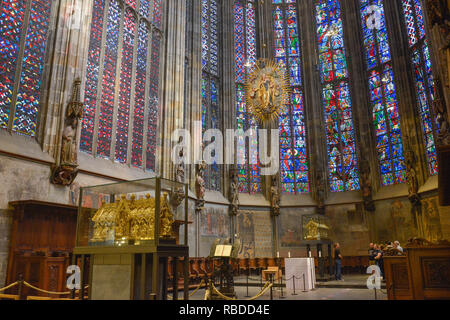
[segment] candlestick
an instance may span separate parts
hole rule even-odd
[[[291,254],[292,253],[288,252],[288,257],[291,258]]]
[[[277,254],[277,258],[281,257],[280,256],[278,251]]]

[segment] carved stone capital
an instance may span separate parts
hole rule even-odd
[[[78,173],[78,165],[64,164],[63,165],[57,166],[52,166],[51,171],[51,175],[50,179],[51,183],[59,185],[68,186],[70,186],[74,181]]]

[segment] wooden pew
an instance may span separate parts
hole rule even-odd
[[[384,277],[386,282],[386,286],[389,300],[413,300],[413,295],[412,290],[410,286],[411,281],[407,263],[407,256],[386,256],[383,258],[384,264]]]
[[[249,259],[249,267],[250,273],[253,272],[257,272],[258,270],[257,260],[255,259]]]

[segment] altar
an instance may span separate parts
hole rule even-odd
[[[296,291],[310,291],[316,289],[316,279],[314,258],[286,258],[285,262],[286,286],[287,290],[294,290],[294,285]]]

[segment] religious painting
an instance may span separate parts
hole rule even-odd
[[[236,218],[237,224],[237,234],[241,241],[242,246],[238,256],[240,258],[255,258],[255,244],[254,229],[254,225],[253,212],[249,211],[239,211]]]
[[[296,208],[294,209],[282,209],[281,213],[279,217],[278,229],[279,231],[280,247],[285,248],[291,248],[300,247],[302,244],[302,216],[306,214],[313,214],[315,209],[309,208]]]
[[[370,234],[368,225],[364,213],[362,205],[358,204],[350,204],[346,205],[339,205],[326,207],[325,215],[330,219],[328,221],[330,229],[330,238],[335,242],[340,242],[342,253],[347,256],[355,256],[367,254],[367,248],[370,241]]]
[[[408,212],[404,202],[396,200],[391,203],[390,211],[390,215],[391,219],[390,224],[392,232],[392,237],[385,240],[395,241],[396,240],[401,241],[405,241],[412,236],[411,231],[416,229],[414,219],[411,213],[412,212]]]
[[[200,237],[199,247],[200,245],[199,252],[200,256],[208,256],[210,251],[211,246],[213,243],[218,238],[222,240],[230,238],[230,222],[228,214],[228,208],[223,206],[217,206],[207,205],[202,211],[199,215],[199,228],[198,232]]]
[[[377,233],[372,241],[376,241],[383,243],[386,241],[398,241],[402,244],[406,243],[410,238],[418,236],[418,231],[412,206],[410,202],[407,198],[400,198],[393,200],[376,201],[375,224]]]
[[[443,233],[442,233],[440,217],[438,205],[438,201],[437,197],[428,199],[422,201],[422,218],[424,238],[430,241],[435,242],[443,239]]]
[[[255,211],[253,215],[254,229],[255,251],[255,257],[259,258],[264,257],[271,257],[273,254],[273,240],[272,242],[273,235],[273,231],[271,217],[269,211]]]
[[[229,218],[226,208],[217,208],[205,207],[200,216],[200,224],[201,226],[200,231],[201,236],[205,236],[219,238],[229,238]]]

